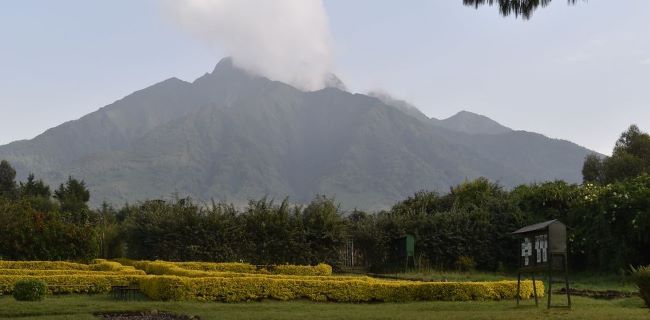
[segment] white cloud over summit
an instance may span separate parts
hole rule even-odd
[[[168,0],[166,7],[183,28],[204,41],[209,46],[216,48],[232,56],[235,65],[275,80],[285,82],[306,90],[322,89],[324,80],[332,69],[332,41],[327,14],[321,0]]]

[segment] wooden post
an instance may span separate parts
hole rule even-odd
[[[551,307],[552,289],[553,271],[552,267],[553,263],[553,254],[551,254],[550,256],[549,254],[548,265],[548,296],[547,309],[550,309]]]
[[[516,295],[516,299],[517,307],[519,306],[520,302],[520,290],[521,276],[521,272],[518,272],[517,290]]]
[[[571,300],[569,284],[568,275],[568,263],[567,259],[568,255],[565,253],[564,259],[565,279],[565,285],[567,297],[568,305],[569,308],[571,308]]]
[[[537,293],[536,284],[535,274],[533,272],[532,276],[533,286],[533,290],[535,302],[535,305],[538,306],[538,297]]]

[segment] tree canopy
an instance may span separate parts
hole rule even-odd
[[[10,165],[8,161],[2,160],[0,163],[0,197],[9,198],[15,196],[17,190],[15,181],[16,173],[15,169]]]
[[[626,131],[622,133],[616,143],[611,157],[603,158],[597,155],[590,155],[586,157],[582,171],[584,183],[603,183],[605,184],[633,178],[645,174],[650,174],[650,134],[641,131],[636,125],[631,125]]]
[[[19,191],[21,196],[28,197],[40,197],[49,198],[51,195],[50,187],[44,183],[41,179],[36,180],[34,174],[30,174],[26,182],[20,182]]]

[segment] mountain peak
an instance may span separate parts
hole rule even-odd
[[[378,99],[385,104],[392,107],[396,108],[401,111],[413,117],[417,118],[421,120],[427,121],[430,119],[425,115],[416,107],[408,102],[404,100],[398,99],[385,92],[381,91],[369,91],[367,95]]]
[[[211,73],[207,73],[195,80],[193,84],[213,86],[217,83],[236,83],[243,80],[247,80],[255,77],[252,73],[236,65],[232,57],[225,57],[220,60],[214,68]]]
[[[220,60],[214,68],[212,73],[218,73],[221,71],[229,70],[238,69],[234,64],[232,57],[225,57]]]
[[[486,116],[464,110],[463,110],[448,118],[438,121],[438,124],[448,129],[473,134],[498,134],[510,132],[512,129],[502,125]]]
[[[344,91],[348,91],[348,90],[345,84],[337,75],[333,73],[329,73],[325,78],[324,83],[325,87],[328,88],[335,88]]]

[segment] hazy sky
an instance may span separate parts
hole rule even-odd
[[[463,109],[483,114],[515,129],[539,132],[551,137],[567,139],[603,153],[610,153],[614,141],[629,124],[636,123],[644,130],[650,130],[650,0],[591,1],[568,7],[565,0],[555,0],[551,6],[535,13],[530,21],[500,17],[496,8],[484,7],[477,10],[461,5],[461,0],[429,1],[323,0],[331,36],[331,65],[352,91],[361,92],[380,89],[411,102],[431,117],[445,118]],[[170,8],[157,0],[116,0],[106,1],[64,0],[58,1],[6,0],[0,3],[0,144],[33,137],[49,128],[84,115],[140,89],[173,76],[190,81],[207,72],[231,49],[208,44],[179,23]],[[319,20],[319,27],[326,26],[316,12],[311,19],[281,19],[303,23]],[[231,26],[216,24],[223,36]],[[260,12],[250,16],[259,24]],[[277,53],[272,46],[263,52]],[[246,12],[240,12],[241,19],[248,19]]]

